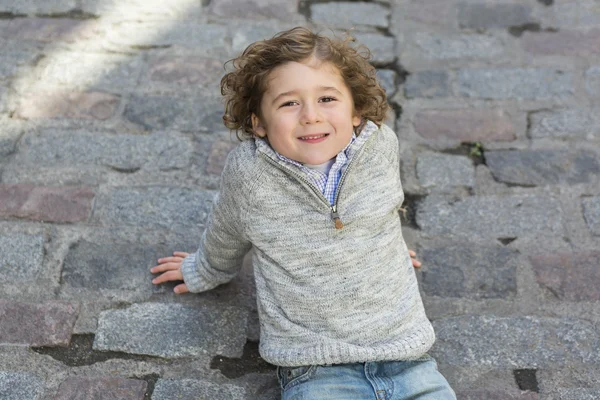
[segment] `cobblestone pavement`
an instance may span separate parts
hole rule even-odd
[[[233,282],[201,295],[174,296],[170,286],[153,288],[149,269],[160,255],[196,248],[225,157],[236,141],[222,125],[218,83],[225,63],[251,42],[296,25],[317,24],[335,31],[351,27],[356,38],[370,47],[395,113],[388,121],[399,133],[408,210],[405,227],[408,244],[417,250],[425,266],[418,273],[427,310],[439,336],[432,352],[461,399],[600,399],[600,2],[596,0],[382,0],[369,3],[285,0],[126,0],[0,0],[0,400],[51,399],[278,399],[274,368],[257,357],[258,328],[251,269],[247,264]]]

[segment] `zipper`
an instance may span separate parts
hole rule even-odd
[[[354,155],[346,167],[338,183],[334,197],[334,201],[331,207],[332,217],[334,221],[336,229],[341,229],[345,226],[341,220],[337,211],[337,206],[338,200],[342,185],[349,170],[351,166],[354,162],[365,150],[370,143],[372,138],[378,133],[374,131],[366,140],[362,147],[358,151],[358,153]]]
[[[331,205],[320,190],[311,182],[303,176],[297,173],[290,168],[287,168],[281,165],[272,159],[267,155],[261,152],[260,155],[270,163],[280,169],[289,173],[299,180],[306,184],[322,202],[326,204],[331,213],[331,216],[336,229],[342,229],[344,225],[340,218],[337,208],[337,204],[341,187],[350,168],[354,162],[365,150],[377,132],[373,132],[362,146],[350,161],[341,176],[335,193],[333,206]]]

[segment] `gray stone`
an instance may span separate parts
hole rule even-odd
[[[87,133],[83,131],[68,131],[58,132],[49,130],[36,134],[26,135],[22,141],[22,147],[17,157],[17,161],[22,164],[28,163],[47,166],[60,165],[104,165],[120,171],[133,171],[142,168],[165,170],[184,168],[189,164],[192,148],[192,144],[188,139],[161,134],[144,135]]]
[[[210,12],[221,17],[234,18],[256,19],[275,18],[285,20],[293,19],[294,15],[298,13],[298,6],[299,0],[254,0],[242,2],[234,0],[212,0],[209,7]]]
[[[91,378],[75,377],[71,377],[61,383],[57,395],[53,400],[88,400],[92,399],[97,400],[144,400],[148,383],[142,380],[117,378],[115,377],[97,377]]]
[[[585,76],[585,83],[586,89],[589,95],[596,98],[600,97],[600,65],[597,65],[590,68],[586,71]]]
[[[583,388],[560,388],[557,392],[557,399],[564,400],[596,400],[600,399],[600,388],[591,389]]]
[[[0,283],[9,283],[30,282],[36,279],[42,266],[44,255],[44,237],[41,235],[30,235],[19,233],[12,233],[8,235],[0,235],[0,270],[3,272],[0,275]]]
[[[574,76],[572,72],[547,69],[517,68],[515,69],[467,69],[459,71],[458,78],[459,93],[464,96],[470,97],[492,99],[548,99],[557,98],[573,95],[574,91]]]
[[[421,185],[435,191],[442,191],[451,189],[455,187],[473,187],[475,183],[475,169],[472,162],[468,157],[443,154],[429,153],[418,154],[416,168],[417,176]]]
[[[116,90],[132,89],[137,86],[139,73],[142,63],[141,58],[128,55],[94,54],[75,52],[61,52],[60,56],[51,58],[45,61],[46,66],[41,73],[41,78],[46,84],[65,86],[69,88],[99,89]]]
[[[386,92],[386,96],[389,98],[393,96],[397,89],[395,82],[396,77],[396,73],[392,70],[378,69],[376,73],[377,73],[377,77],[380,85]]]
[[[461,28],[465,28],[479,30],[498,28],[506,28],[514,26],[521,26],[530,23],[536,22],[531,16],[531,8],[525,5],[513,4],[475,4],[461,3],[458,7],[458,20]]]
[[[20,138],[23,131],[20,127],[18,123],[15,123],[15,121],[9,118],[0,118],[0,123],[2,127],[0,131],[0,157],[6,156],[14,152],[17,142]],[[0,85],[0,114],[3,109],[3,89]]]
[[[28,65],[32,65],[36,59],[40,56],[39,51],[26,44],[18,47],[14,44],[0,42],[0,46],[4,47],[0,55],[0,81],[13,77],[17,74],[19,70]]]
[[[388,64],[394,61],[396,56],[395,51],[395,38],[373,33],[360,33],[358,32],[353,34],[359,44],[365,45],[370,50],[372,58],[371,57],[371,62],[377,64]]]
[[[390,12],[388,8],[380,4],[363,2],[330,2],[326,3],[319,3],[310,5],[311,16],[311,20],[316,23],[322,23],[328,26],[332,25],[345,27],[349,29],[354,25],[368,25],[386,28],[389,24],[389,16]]]
[[[531,186],[552,185],[564,183],[574,184],[579,183],[584,183],[596,180],[600,175],[599,154],[589,151],[581,150],[574,153],[560,150],[507,150],[505,151],[489,151],[485,153],[486,163],[496,180],[508,183]]]
[[[184,19],[203,15],[201,2],[192,2],[188,1],[182,2],[166,2],[159,0],[129,0],[125,2],[116,3],[93,0],[80,0],[81,4],[80,8],[83,12],[103,16],[116,16],[120,18],[149,20],[147,19]]]
[[[554,235],[563,235],[563,214],[558,200],[547,195],[523,195],[470,197],[457,201],[447,198],[430,195],[418,205],[416,221],[423,231],[437,235],[442,234],[446,235],[469,236],[489,238],[513,238],[523,236]]]
[[[42,378],[31,373],[21,372],[12,372],[0,371],[0,399],[7,400],[42,400],[44,391],[44,382]]]
[[[587,224],[591,232],[595,235],[600,236],[600,197],[596,196],[597,197],[587,197],[582,199],[583,211],[584,217]]]
[[[432,296],[465,298],[474,299],[487,299],[498,298],[509,299],[514,297],[517,291],[516,272],[518,264],[518,251],[502,247],[473,246],[468,243],[457,243],[447,244],[421,244],[422,249],[419,253],[424,265],[422,272],[422,286],[425,293]]]
[[[77,0],[50,0],[41,2],[36,0],[23,0],[16,2],[9,0],[0,0],[0,13],[25,14],[59,14],[68,12],[76,8],[77,4]]]
[[[535,112],[530,115],[530,125],[529,136],[534,139],[539,138],[568,138],[589,139],[600,138],[600,109],[563,109],[555,111],[545,111]]]
[[[154,286],[151,282],[152,274],[148,271],[151,267],[155,266],[159,257],[169,254],[164,246],[143,247],[130,244],[99,244],[82,241],[71,247],[64,261],[62,273],[62,280],[71,287],[94,289],[115,289],[137,291],[145,291],[151,294]]]
[[[192,48],[197,52],[205,55],[216,52],[221,52],[228,47],[229,32],[226,26],[214,24],[203,24],[189,20],[177,21],[177,29],[165,29],[164,22],[159,21],[143,22],[124,22],[111,28],[107,33],[107,40],[110,45],[119,47],[140,48],[159,46],[180,46],[188,49]]]
[[[292,27],[270,20],[266,20],[259,23],[232,24],[230,28],[232,39],[232,47],[233,55],[237,56],[250,44],[260,40],[271,39],[277,32],[281,32]]]
[[[158,187],[140,188],[116,187],[110,189],[108,193],[103,194],[97,197],[92,219],[96,222],[101,222],[107,225],[126,225],[142,227],[159,227],[167,229],[196,229],[205,222],[212,204],[214,193],[209,191],[202,191],[179,187]]]
[[[415,33],[415,42],[420,51],[420,55],[428,59],[437,60],[462,59],[473,59],[478,58],[485,59],[498,57],[505,53],[505,49],[504,45],[500,39],[492,36],[474,35],[466,35],[450,36],[432,33],[422,32]]]
[[[169,400],[173,399],[188,400],[195,400],[200,398],[204,399],[219,400],[242,399],[246,398],[246,393],[245,388],[231,384],[218,384],[202,380],[194,380],[190,379],[174,380],[159,379],[156,384],[152,397],[153,400]]]
[[[185,131],[216,131],[224,129],[222,120],[223,106],[217,97],[192,98],[157,96],[133,96],[125,108],[124,117],[131,122],[140,126],[147,130],[175,129]]]
[[[205,305],[201,308],[191,308],[178,304],[143,303],[134,305],[126,309],[105,311],[100,314],[93,349],[98,350],[123,351],[128,353],[152,355],[169,358],[208,355],[222,355],[228,357],[240,357],[246,340],[246,326],[247,312],[240,308],[221,305]]]
[[[557,26],[581,28],[584,27],[598,27],[600,24],[600,11],[597,0],[577,0],[579,1],[557,2],[553,5],[553,10],[556,17],[554,22]]]
[[[0,335],[0,345],[53,346],[67,346],[70,342],[74,327],[79,311],[78,305],[57,301],[53,301],[42,304],[32,303],[14,302],[0,299]]]
[[[445,71],[423,71],[410,74],[407,78],[405,84],[405,96],[409,98],[422,97],[446,97],[450,95],[450,87],[448,73]]]
[[[525,368],[552,368],[574,364],[598,363],[600,358],[596,350],[600,344],[599,334],[593,324],[585,320],[524,317],[463,316],[438,320],[433,322],[437,337],[432,353],[438,358],[451,365],[463,365],[499,367],[516,369]]]

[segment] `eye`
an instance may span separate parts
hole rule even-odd
[[[295,101],[289,101],[287,102],[286,102],[280,105],[280,109],[282,107],[288,107],[299,104]]]
[[[321,98],[320,101],[326,103],[334,101],[336,101],[336,98],[329,96],[328,96]]]

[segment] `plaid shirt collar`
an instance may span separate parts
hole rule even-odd
[[[348,144],[335,158],[335,160],[328,173],[324,173],[316,169],[309,168],[298,162],[290,159],[278,153],[271,148],[267,141],[261,138],[255,138],[255,142],[258,150],[264,152],[272,158],[277,160],[281,163],[296,170],[309,179],[324,195],[333,206],[335,199],[335,193],[341,177],[351,158],[364,143],[369,136],[379,128],[372,122],[368,121],[358,137],[353,133],[351,141]]]

